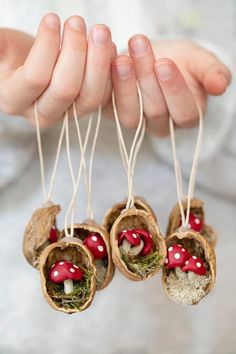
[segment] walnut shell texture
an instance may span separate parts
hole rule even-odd
[[[112,227],[112,226],[116,219],[120,216],[121,212],[125,209],[127,201],[127,199],[126,199],[121,202],[116,204],[109,209],[106,213],[103,220],[103,226],[109,233]],[[133,199],[135,200],[134,207],[139,210],[143,210],[152,215],[155,221],[156,221],[156,217],[154,212],[150,205],[141,197],[137,196]]]
[[[45,248],[42,253],[39,260],[39,273],[40,271],[42,290],[45,298],[51,307],[56,310],[69,314],[75,313],[84,310],[90,306],[94,297],[96,290],[96,269],[93,263],[93,258],[91,254],[81,241],[75,238],[67,237],[61,239],[57,242],[50,245]],[[69,308],[64,306],[63,302],[60,302],[51,297],[49,293],[50,282],[48,279],[48,272],[54,263],[62,259],[66,260],[78,265],[81,265],[85,268],[91,273],[91,277],[88,290],[89,294],[88,298],[85,299],[83,304],[79,308]]]
[[[113,260],[116,266],[128,279],[136,281],[145,280],[151,277],[157,273],[160,269],[163,264],[166,255],[166,251],[165,240],[161,235],[159,229],[155,220],[152,215],[143,210],[135,209],[131,208],[131,209],[123,211],[120,215],[115,221],[112,227],[110,235],[111,239],[112,255]],[[122,230],[127,229],[132,229],[135,228],[140,228],[146,230],[152,235],[155,247],[155,250],[157,250],[160,256],[160,260],[159,264],[155,269],[151,271],[143,278],[129,269],[126,264],[122,258],[118,245],[118,235]]]
[[[183,304],[189,304],[193,305],[198,303],[202,298],[208,294],[213,287],[215,283],[216,277],[216,259],[214,250],[211,244],[200,234],[196,232],[190,230],[188,231],[177,231],[170,235],[166,239],[166,245],[167,249],[174,244],[180,244],[192,255],[199,257],[203,260],[206,267],[207,273],[209,280],[200,297],[193,292],[192,294],[189,294],[189,288],[184,289],[182,285],[176,288],[176,292],[180,292],[180,294],[176,294],[181,300],[180,302]],[[176,296],[171,296],[170,291],[171,290],[168,286],[168,278],[171,273],[173,274],[173,270],[170,270],[163,266],[162,283],[165,290],[167,294],[172,300],[176,300]],[[197,288],[196,291],[197,294]]]
[[[103,278],[99,279],[99,265],[97,268],[97,283],[96,281],[98,291],[103,289],[108,286],[112,279],[113,279],[115,268],[112,258],[111,254],[110,239],[108,232],[101,226],[96,223],[92,221],[87,222],[75,224],[73,226],[74,231],[73,238],[79,239],[83,242],[86,236],[87,236],[93,232],[98,233],[103,239],[106,245],[108,255],[106,264],[105,269],[105,274],[101,277]],[[65,231],[64,229],[61,233],[62,237],[66,236],[65,235]],[[96,263],[95,261],[95,265],[96,267]]]
[[[204,227],[202,232],[201,233],[214,248],[215,246],[218,238],[216,233],[212,227],[206,224],[205,223],[205,216],[204,207],[203,209],[204,203],[200,199],[196,198],[192,198],[191,201],[191,211],[192,211],[198,215],[200,216],[203,221]],[[169,219],[167,230],[167,235],[170,235],[178,229],[180,224],[181,216],[179,205],[178,203],[177,203],[172,210]],[[183,200],[182,202],[184,210],[185,212],[187,209],[187,200]]]
[[[53,204],[36,209],[27,225],[24,233],[23,244],[23,252],[26,259],[33,267],[38,268],[38,263],[39,257],[44,248],[50,244],[48,240],[51,228],[55,225],[56,220],[56,216],[61,210],[60,206]],[[59,238],[59,232],[58,235]]]

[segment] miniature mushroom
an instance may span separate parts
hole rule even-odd
[[[103,239],[99,234],[94,232],[94,233],[89,234],[83,241],[83,243],[91,252],[95,260],[103,259],[107,257],[108,256],[107,252],[107,248],[105,243]]]
[[[58,261],[54,264],[52,266],[49,272],[48,276],[50,281],[54,283],[64,283],[64,290],[65,294],[69,294],[73,292],[74,287],[73,284],[73,280],[76,281],[80,281],[83,277],[83,271],[76,265],[69,261],[62,260],[64,261]]]
[[[195,231],[201,233],[203,230],[203,222],[202,218],[200,218],[197,214],[190,212],[189,219],[189,225],[188,223],[189,228],[190,228]]]
[[[178,244],[173,244],[175,245],[170,246],[167,251],[167,256],[165,260],[165,264],[167,269],[175,269],[175,273],[177,277],[178,278],[185,279],[186,275],[181,267],[183,267],[184,266],[186,261],[190,258],[190,254],[188,252],[182,245]]]
[[[49,238],[48,236],[49,241],[51,244],[57,242],[57,236],[58,238],[57,231],[57,230],[55,226],[52,226],[49,234]]]
[[[203,260],[200,258],[195,256],[191,256],[188,260],[185,261],[185,265],[182,267],[182,271],[184,272],[188,272],[188,279],[191,280],[193,279],[195,273],[196,274],[201,276],[206,275],[206,269],[204,265]]]
[[[140,253],[144,246],[144,242],[140,239],[140,237],[138,233],[134,232],[134,230],[124,230],[118,234],[118,246],[121,246],[123,251],[128,254],[134,256],[138,255]]]
[[[148,231],[141,229],[134,229],[133,231],[140,236],[141,240],[143,240],[144,244],[144,246],[140,254],[140,256],[145,256],[149,254],[153,251],[153,240],[152,236]]]

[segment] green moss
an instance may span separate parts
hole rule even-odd
[[[84,268],[80,264],[80,268],[83,269],[84,273],[83,279],[80,281],[73,281],[74,288],[73,292],[69,294],[65,294],[64,287],[63,283],[54,283],[50,281],[47,282],[47,286],[48,294],[58,307],[68,310],[68,309],[81,311],[81,307],[88,301],[91,295],[91,280],[94,274],[92,271]]]
[[[128,269],[132,272],[136,274],[142,278],[140,279],[144,279],[150,274],[160,267],[160,262],[162,258],[163,257],[159,255],[158,251],[154,251],[154,252],[148,255],[143,257],[139,256],[131,256],[123,251],[121,247],[120,246],[120,250],[122,259],[126,264]]]

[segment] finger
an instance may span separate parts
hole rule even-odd
[[[201,47],[196,47],[195,51],[195,55],[193,55],[189,63],[189,69],[191,73],[204,87],[207,93],[214,95],[219,95],[224,92],[231,81],[231,73],[227,66],[220,61],[214,54]]]
[[[104,94],[102,104],[103,107],[106,107],[108,103],[112,102],[111,101],[112,89],[112,64],[113,60],[117,57],[117,49],[115,43],[112,42],[111,52],[111,56],[110,69],[108,75],[108,77]]]
[[[160,133],[163,129],[166,130],[166,126],[168,126],[168,111],[166,103],[159,84],[154,70],[155,57],[152,49],[151,44],[148,38],[142,35],[136,35],[130,39],[129,44],[129,51],[134,63],[137,80],[138,80],[142,93],[144,109],[144,113],[147,119],[148,126],[152,131],[155,130]]]
[[[19,67],[16,71],[6,78],[1,81],[0,92],[0,96],[8,109],[8,114],[18,114],[35,101],[39,95],[43,92],[50,82],[54,66],[58,56],[60,41],[60,21],[57,15],[53,14],[47,14],[42,20],[40,24],[36,39],[26,60],[23,66]]]
[[[172,60],[163,58],[156,61],[155,66],[156,73],[163,93],[167,104],[170,115],[177,126],[182,127],[191,127],[196,125],[198,121],[198,112],[196,102],[185,81],[183,76],[180,71],[176,65]]]
[[[86,59],[87,48],[86,29],[84,19],[78,16],[74,16],[65,21],[62,44],[60,55],[56,64],[50,85],[40,98],[38,102],[38,107],[41,118],[47,121],[47,124],[53,124],[62,117],[64,113],[71,105],[74,100],[77,96],[81,88],[84,74]]]
[[[79,115],[84,115],[97,109],[102,103],[109,73],[110,69],[111,57],[111,35],[110,31],[108,27],[104,25],[95,25],[89,35],[88,44],[88,49],[86,66],[84,78],[81,90],[78,97],[76,101],[76,105],[77,109]]]
[[[137,126],[139,119],[139,105],[135,73],[132,58],[122,55],[124,56],[118,56],[112,63],[112,79],[115,96],[116,105],[119,116],[120,121],[123,126],[129,128],[133,128]]]

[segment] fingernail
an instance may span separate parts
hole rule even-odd
[[[110,36],[108,29],[104,27],[100,26],[95,26],[92,31],[92,36],[93,42],[97,45],[102,45],[107,43]]]
[[[85,24],[82,18],[78,17],[71,17],[68,21],[68,23],[71,29],[75,30],[79,30],[80,31],[85,32]]]
[[[131,64],[127,63],[124,63],[116,65],[116,70],[120,78],[120,79],[125,80],[127,80],[131,75],[131,73],[132,69]]]
[[[48,14],[45,19],[45,22],[48,27],[52,29],[58,29],[60,24],[60,22],[58,16],[54,14]]]
[[[174,75],[174,71],[172,65],[171,65],[167,63],[157,63],[159,64],[155,64],[155,68],[159,79],[162,81],[167,81],[171,79]]]
[[[148,45],[145,39],[141,37],[134,37],[136,38],[132,38],[130,42],[131,49],[133,54],[137,56],[142,55],[146,53],[148,48]]]

